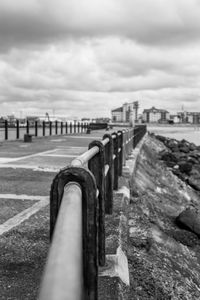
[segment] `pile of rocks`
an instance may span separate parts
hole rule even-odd
[[[160,135],[156,135],[156,138],[162,142],[163,142],[167,149],[160,152],[158,157],[162,160],[165,161],[166,165],[172,169],[172,172],[196,190],[200,192],[200,146],[197,146],[193,143],[189,143],[188,141],[184,140],[179,141],[175,139],[171,139]]]

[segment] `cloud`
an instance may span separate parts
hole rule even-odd
[[[200,19],[199,21],[200,7],[197,0],[193,0],[167,0],[126,0],[126,4],[121,0],[85,0],[81,1],[77,0],[53,0],[49,1],[45,0],[29,0],[31,1],[20,0],[14,5],[12,0],[1,0],[0,7],[0,27],[1,47],[4,52],[6,47],[12,47],[13,43],[17,45],[50,43],[65,38],[99,37],[112,36],[119,36],[128,38],[143,44],[178,45],[187,42],[199,41]]]
[[[38,111],[55,110],[61,114],[84,116],[107,116],[113,108],[120,106],[123,102],[139,100],[142,108],[147,108],[152,105],[174,110],[180,108],[182,104],[197,110],[200,93],[200,22],[199,18],[200,10],[199,2],[195,0],[126,0],[126,5],[123,0],[50,0],[18,0],[14,6],[12,0],[0,0],[0,96],[1,112],[6,113],[13,111]]]

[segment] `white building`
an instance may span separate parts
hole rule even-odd
[[[128,103],[124,103],[122,107],[118,107],[118,108],[112,110],[111,112],[112,118],[112,122],[134,122],[137,120],[138,114],[138,110],[139,104],[138,106],[138,101],[134,101],[136,102]],[[129,119],[132,118],[132,120]]]
[[[153,107],[149,109],[145,109],[143,112],[143,118],[144,122],[149,123],[165,122],[165,121],[169,120],[169,112],[167,110],[159,109]]]

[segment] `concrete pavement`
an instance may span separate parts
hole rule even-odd
[[[1,254],[0,259],[0,299],[37,299],[38,290],[49,247],[49,194],[52,181],[59,169],[69,165],[72,159],[77,156],[86,151],[90,142],[95,139],[101,139],[106,131],[94,131],[90,134],[80,134],[34,138],[31,143],[25,143],[21,140],[17,141],[8,141],[0,143],[0,250]]]

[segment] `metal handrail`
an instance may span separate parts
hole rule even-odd
[[[111,135],[106,133],[102,140],[94,141],[89,144],[89,150],[84,153],[73,160],[70,166],[61,170],[56,176],[52,184],[50,202],[50,230],[52,238],[52,243],[40,296],[39,300],[50,300],[79,299],[96,300],[98,297],[98,265],[105,266],[105,214],[111,214],[113,205],[113,189],[118,189],[118,180],[122,173],[122,168],[131,151],[146,133],[146,126],[142,126],[134,129],[119,131]],[[70,277],[71,273],[69,266],[73,260],[74,271],[74,281],[77,287],[77,291],[73,289],[73,283],[69,280],[68,286],[66,278]],[[68,228],[66,228],[64,219],[73,219],[70,223]],[[66,196],[66,183],[69,192],[69,186],[72,190],[71,194]],[[82,259],[75,260],[75,257],[80,257],[82,252]],[[70,236],[76,240],[71,242]],[[70,250],[71,257],[67,256]],[[68,274],[65,276],[66,268]],[[77,215],[74,217],[75,210]],[[71,248],[68,252],[68,246]],[[65,202],[69,202],[68,206]]]
[[[71,163],[72,166],[76,167],[80,166],[84,166],[93,156],[99,152],[99,148],[97,146],[95,147],[94,147],[85,152],[81,155],[75,158]]]
[[[42,285],[40,296],[40,300],[53,300],[57,299],[62,300],[69,299],[81,299],[83,282],[82,265],[83,265],[82,258],[82,193],[80,185],[74,182],[70,182],[65,186],[59,213],[54,232],[53,239],[48,258],[48,263],[46,267],[45,275]]]

